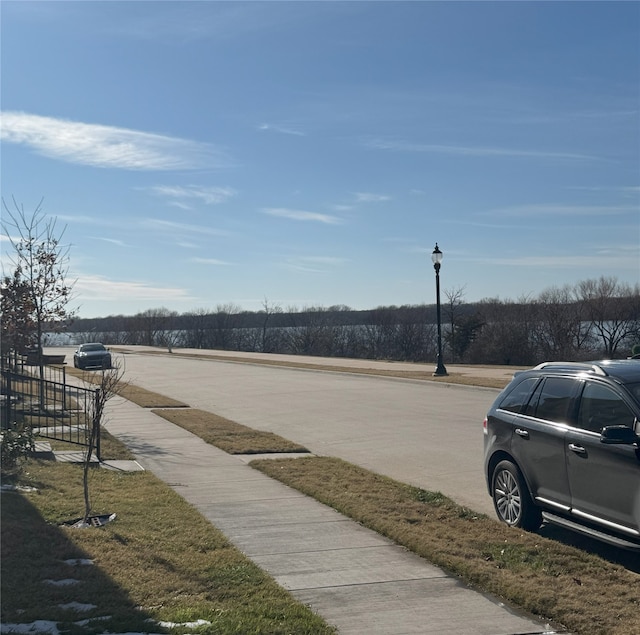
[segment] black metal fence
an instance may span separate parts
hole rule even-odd
[[[37,437],[88,447],[93,423],[92,419],[100,389],[90,389],[68,384],[64,366],[29,366],[21,364],[16,366],[5,366],[2,370],[2,400],[0,404],[0,425],[3,429],[30,428]],[[98,459],[100,459],[99,425],[96,431],[95,450]]]

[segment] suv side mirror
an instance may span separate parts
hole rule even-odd
[[[638,442],[638,437],[632,428],[622,425],[615,425],[613,426],[609,426],[602,429],[601,433],[600,442],[607,444],[632,444]]]

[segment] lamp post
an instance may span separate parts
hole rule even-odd
[[[440,287],[439,275],[443,254],[436,243],[434,251],[432,253],[432,260],[434,265],[436,280],[437,318],[437,334],[438,344],[437,365],[433,376],[447,376],[448,374],[446,369],[442,361],[442,344],[441,321]]]

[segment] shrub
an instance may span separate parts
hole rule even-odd
[[[3,473],[15,469],[18,465],[21,459],[25,457],[29,452],[35,450],[35,437],[32,428],[23,425],[19,426],[14,423],[14,428],[0,431],[0,445],[1,467]]]

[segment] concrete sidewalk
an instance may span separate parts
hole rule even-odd
[[[308,605],[343,634],[393,635],[398,634],[506,635],[552,633],[550,626],[513,611],[491,598],[471,590],[424,560],[312,499],[250,468],[246,463],[254,458],[229,455],[179,427],[129,402],[117,398],[108,404],[107,429],[131,449],[142,466],[151,471],[192,504],[236,546],[299,600]]]

